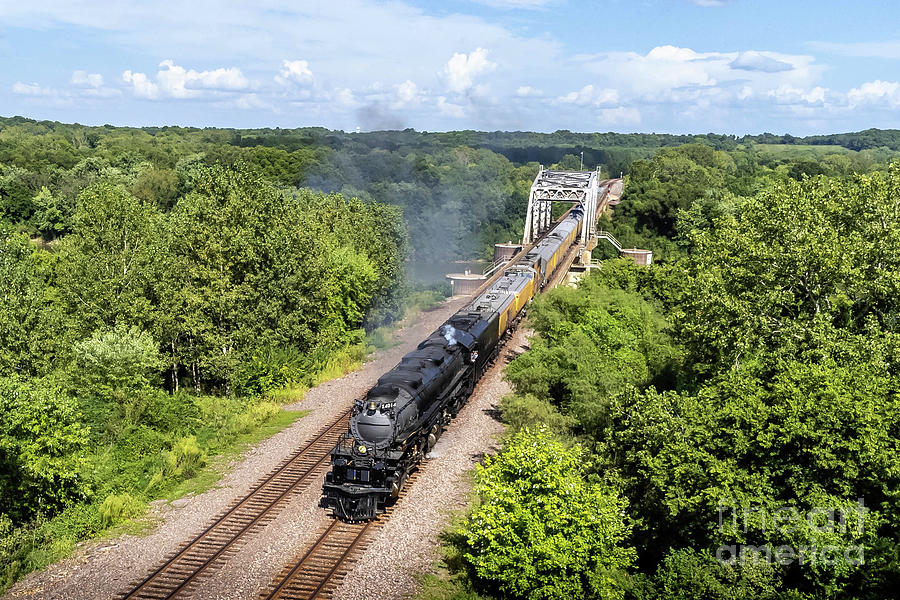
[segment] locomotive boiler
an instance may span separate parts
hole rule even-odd
[[[525,307],[550,278],[575,240],[584,214],[580,206],[569,211],[561,221],[525,255],[507,265],[503,274],[488,289],[451,317],[388,372],[352,407],[349,430],[331,452],[331,470],[326,474],[321,505],[332,510],[335,517],[349,521],[372,520],[397,498],[413,470],[434,446],[445,428],[461,409],[481,377],[500,350],[502,343],[522,318]]]

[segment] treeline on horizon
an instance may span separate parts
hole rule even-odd
[[[140,130],[152,135],[164,132],[194,133],[199,132],[227,132],[231,135],[230,143],[237,146],[251,146],[260,145],[291,150],[313,146],[329,146],[336,148],[352,139],[372,147],[396,150],[402,147],[419,148],[437,145],[452,146],[488,147],[493,144],[498,148],[523,148],[532,145],[537,148],[580,147],[595,149],[610,147],[655,148],[693,143],[705,143],[717,149],[728,150],[740,144],[838,145],[854,151],[883,147],[900,151],[900,130],[872,128],[855,132],[801,136],[767,133],[742,135],[709,133],[703,134],[632,133],[598,132],[585,133],[560,130],[550,133],[522,131],[494,131],[462,130],[443,132],[418,131],[413,128],[353,133],[319,127],[277,128],[231,128],[172,126],[155,126],[133,127],[108,125],[90,126],[32,119],[20,116],[0,117],[0,123],[4,127],[19,125],[37,125],[49,131],[63,131],[81,128],[97,134],[114,130]],[[529,156],[525,162],[536,161],[537,157]]]
[[[578,170],[582,163],[588,168],[599,167],[605,176],[628,173],[634,161],[650,158],[658,149],[693,143],[728,152],[742,151],[756,152],[756,161],[771,167],[803,159],[812,164],[822,153],[849,153],[856,171],[864,171],[900,151],[900,131],[872,129],[856,133],[803,137],[764,135],[755,136],[592,133],[555,132],[551,133],[458,131],[441,133],[418,132],[413,130],[348,133],[313,127],[290,129],[230,129],[226,128],[85,126],[15,117],[0,117],[0,218],[41,227],[34,220],[42,208],[34,205],[34,198],[45,186],[57,201],[62,212],[70,211],[79,185],[61,171],[73,171],[86,159],[101,159],[111,167],[135,171],[135,193],[166,208],[184,189],[185,173],[197,165],[245,163],[272,184],[286,188],[302,186],[400,207],[408,225],[412,258],[425,262],[488,256],[497,239],[514,239],[520,234],[528,191],[539,165]],[[787,152],[768,151],[772,148],[786,148]],[[817,174],[808,164],[806,174]]]

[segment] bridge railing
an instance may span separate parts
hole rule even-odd
[[[502,258],[496,260],[485,268],[483,271],[483,276],[489,276],[495,272],[504,265],[510,261]]]
[[[623,248],[619,242],[610,232],[603,230],[599,230],[597,233],[598,240],[603,239],[611,243],[616,250],[621,253]]]

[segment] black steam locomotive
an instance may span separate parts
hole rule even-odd
[[[524,255],[507,266],[503,275],[486,291],[450,318],[391,370],[384,374],[362,399],[356,400],[351,412],[350,429],[331,453],[332,470],[326,475],[321,506],[332,509],[335,517],[349,521],[372,520],[398,496],[413,469],[434,446],[446,426],[466,402],[475,385],[499,351],[503,341],[523,316],[524,308],[551,275],[577,236],[584,212],[578,207],[570,211],[549,234]]]

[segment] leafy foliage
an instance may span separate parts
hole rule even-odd
[[[74,358],[71,369],[76,388],[81,395],[96,395],[106,400],[115,401],[123,401],[124,397],[151,386],[154,381],[153,375],[159,370],[161,363],[157,344],[150,335],[135,328],[121,325],[109,330],[95,332],[91,337],[76,344],[74,348]]]
[[[588,431],[594,431],[605,423],[611,402],[634,386],[648,385],[653,380],[666,377],[677,359],[677,354],[665,332],[667,325],[653,305],[636,294],[609,288],[596,278],[587,278],[577,290],[565,287],[555,289],[535,301],[530,312],[530,322],[541,336],[534,340],[531,349],[509,365],[506,374],[518,393],[552,400],[553,404],[575,418],[578,425]],[[505,411],[512,407],[507,402]]]
[[[502,452],[476,469],[475,492],[481,500],[460,531],[465,538],[463,557],[483,584],[507,596],[536,599],[586,597],[623,598],[614,573],[630,565],[632,552],[621,546],[629,530],[620,516],[625,504],[614,493],[583,478],[582,454],[579,448],[566,448],[545,432],[523,429],[508,440]]]
[[[57,387],[30,382],[14,377],[2,377],[0,381],[0,486],[0,512],[19,522],[39,512],[49,513],[82,498],[87,491],[86,483],[80,476],[87,436],[75,403]]]
[[[537,333],[531,350],[509,365],[508,376],[518,393],[503,401],[504,416],[516,430],[545,422],[558,434],[573,436],[592,450],[590,473],[625,496],[632,528],[625,543],[637,549],[637,570],[617,579],[628,598],[705,598],[782,597],[877,598],[890,596],[900,568],[893,549],[898,544],[900,423],[896,285],[900,234],[896,208],[900,164],[885,172],[848,178],[781,179],[749,198],[700,195],[682,205],[675,228],[687,253],[651,270],[611,260],[574,290],[555,290],[533,303],[529,318]],[[657,165],[670,171],[661,181],[680,172],[679,160]],[[786,512],[799,516],[784,527],[773,516]],[[787,563],[771,559],[789,548]],[[494,589],[521,598],[525,592]],[[825,549],[838,559],[824,560]]]

